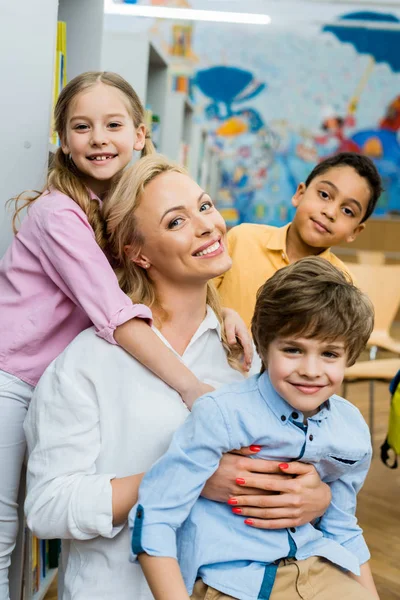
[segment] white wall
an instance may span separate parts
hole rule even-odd
[[[5,201],[26,189],[39,189],[44,185],[47,168],[49,132],[52,94],[52,77],[54,53],[57,15],[57,2],[53,0],[22,0],[12,1],[0,0],[0,68],[1,76],[0,103],[1,125],[0,156],[0,256],[2,256],[11,239],[10,215],[5,213]]]
[[[58,19],[67,22],[67,75],[68,81],[82,72],[101,69],[101,52],[103,28],[103,0],[59,0],[59,8]]]

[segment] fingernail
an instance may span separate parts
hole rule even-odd
[[[261,448],[261,446],[256,445],[253,445],[249,446],[250,450],[254,452],[260,452]]]
[[[242,509],[238,507],[235,507],[231,509],[233,513],[237,514],[241,514],[242,513]]]
[[[255,522],[251,519],[245,519],[244,523],[248,525],[253,525],[254,523]]]
[[[240,478],[236,478],[236,483],[239,485],[244,485],[246,483],[245,480],[246,479]]]
[[[290,466],[286,463],[281,463],[280,465],[279,463],[279,468],[282,469],[288,469],[289,467]]]
[[[233,505],[234,505],[238,504],[238,500],[235,498],[231,498],[228,500],[228,504]]]

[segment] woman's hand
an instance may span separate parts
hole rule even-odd
[[[232,309],[227,308],[223,308],[222,313],[224,321],[224,326],[229,346],[233,346],[237,344],[237,340],[239,340],[243,348],[244,354],[244,366],[247,371],[250,369],[253,357],[253,344],[248,330],[244,322],[237,312]]]
[[[322,482],[314,466],[299,462],[283,463],[261,459],[254,459],[229,453],[222,458],[219,469],[207,482],[202,494],[206,498],[221,502],[227,502],[234,513],[246,518],[246,524],[260,529],[277,529],[299,526],[310,522],[323,515],[331,500],[330,487]],[[253,454],[261,449],[251,445],[244,453]]]

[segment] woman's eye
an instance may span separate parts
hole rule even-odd
[[[212,208],[213,204],[211,203],[213,202],[207,201],[201,204],[200,211],[204,212],[204,211],[209,209]]]
[[[168,229],[172,229],[180,225],[183,221],[183,219],[179,217],[175,219],[168,224]]]
[[[344,206],[343,211],[345,215],[353,217],[354,216],[354,212],[352,211],[353,210],[347,207],[345,207]]]
[[[321,190],[319,193],[322,199],[326,200],[329,199],[329,194],[325,191]]]

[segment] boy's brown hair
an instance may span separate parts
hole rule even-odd
[[[276,338],[290,336],[312,338],[329,341],[342,340],[346,349],[348,366],[353,365],[364,348],[372,332],[374,323],[374,312],[371,301],[351,282],[350,278],[323,258],[317,257],[307,257],[279,270],[259,289],[251,329],[257,351],[262,360],[266,356],[269,345]],[[263,363],[262,371],[266,370]]]

